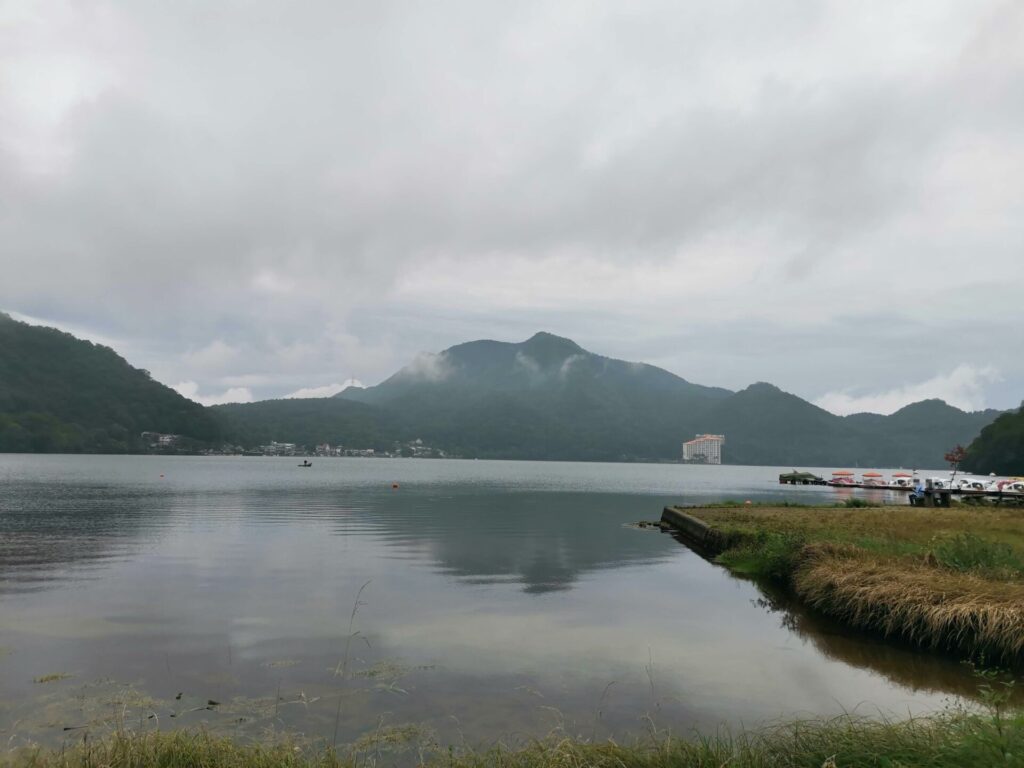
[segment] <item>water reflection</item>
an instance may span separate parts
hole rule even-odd
[[[763,583],[758,586],[764,595],[756,601],[758,606],[778,616],[783,626],[811,642],[826,657],[854,666],[874,671],[914,691],[952,694],[969,699],[978,699],[979,680],[972,675],[967,664],[941,654],[923,651],[893,640],[885,640],[869,633],[853,630],[813,611],[791,595],[776,587]]]
[[[159,497],[150,492],[129,492],[109,484],[62,486],[31,482],[5,483],[0,502],[0,593],[32,591],[60,585],[72,572],[75,579],[87,578],[89,568],[98,568],[113,559],[130,557],[137,552],[142,530],[152,531],[159,528],[161,512]]]

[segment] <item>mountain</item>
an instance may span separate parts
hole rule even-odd
[[[979,436],[969,445],[963,467],[968,471],[985,474],[991,472],[1002,475],[1019,476],[1024,475],[1024,403],[1018,410],[1002,414],[990,424],[982,429]]]
[[[654,366],[615,360],[588,352],[570,340],[542,332],[519,344],[480,340],[455,346],[437,355],[422,356],[375,388],[345,390],[336,397],[375,405],[393,414],[410,433],[448,450],[474,456],[621,460],[635,458],[678,459],[681,442],[696,433],[726,434],[725,456],[729,463],[820,466],[840,464],[855,466],[941,466],[943,454],[958,443],[967,443],[999,414],[995,411],[964,412],[936,399],[912,404],[891,415],[862,414],[840,417],[767,383],[757,383],[739,392],[697,385]]]
[[[725,454],[729,463],[822,466],[832,463],[857,464],[867,461],[868,454],[860,450],[863,446],[860,434],[846,424],[846,420],[763,381],[738,392],[719,403],[701,419],[702,431],[726,435]]]
[[[0,452],[134,452],[146,448],[140,433],[147,431],[176,434],[199,441],[216,441],[220,434],[219,424],[207,410],[152,379],[147,372],[132,367],[111,349],[82,340],[55,329],[24,324],[0,312]]]
[[[865,418],[868,414],[860,414],[848,417],[860,430],[869,433],[878,440],[877,450],[881,456],[891,460],[879,466],[944,467],[943,455],[959,444],[966,445],[989,424],[1000,415],[1000,411],[991,409],[967,413],[938,399],[930,399],[910,404],[888,416],[873,429],[869,429],[870,420]]]
[[[617,360],[587,352],[571,340],[542,332],[519,344],[487,340],[457,345],[436,355],[423,355],[375,388],[345,390],[335,397],[375,405],[394,415],[409,435],[459,454],[486,457],[551,459],[613,460],[677,456],[682,437],[695,430],[696,416],[731,394],[728,390],[697,385],[654,366]]]
[[[709,431],[725,434],[727,455],[729,463],[823,466],[839,464],[864,467],[938,467],[943,465],[943,454],[959,443],[968,442],[998,415],[997,411],[964,412],[939,400],[927,400],[909,405],[888,416],[866,413],[840,417],[769,384],[757,383],[723,401],[701,423]]]
[[[982,431],[998,414],[994,411],[966,413],[935,399],[912,404],[891,415],[863,414],[839,417],[770,384],[760,382],[738,392],[695,384],[655,366],[618,360],[591,353],[570,340],[542,332],[521,343],[480,340],[457,345],[438,354],[422,355],[376,387],[347,389],[333,398],[268,401],[203,408],[134,368],[112,350],[52,329],[27,325],[0,314],[0,451],[134,452],[146,449],[143,430],[184,435],[186,449],[224,442],[250,447],[275,441],[311,446],[324,442],[354,448],[384,449],[419,438],[434,448],[465,457],[623,461],[679,459],[682,442],[697,433],[725,434],[725,460],[730,463],[800,466],[941,466],[943,454],[957,444],[967,444],[982,432],[968,460],[998,471],[1022,431],[1020,415],[1004,416]]]

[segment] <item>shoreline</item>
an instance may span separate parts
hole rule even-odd
[[[627,744],[592,740],[557,729],[544,738],[510,745],[500,742],[484,749],[441,744],[413,725],[396,725],[372,731],[351,744],[333,746],[325,742],[301,745],[288,734],[271,735],[266,741],[253,743],[211,734],[203,730],[147,731],[122,729],[108,737],[91,741],[85,735],[59,749],[25,747],[0,753],[0,766],[11,768],[210,768],[345,768],[380,764],[425,766],[431,768],[582,768],[645,768],[729,766],[735,768],[928,765],[937,768],[992,765],[1019,765],[1024,746],[1024,713],[1006,706],[1005,691],[994,688],[983,713],[953,708],[929,717],[890,722],[847,715],[829,719],[794,720],[756,729],[726,730],[680,737],[666,730],[654,730],[648,739]]]

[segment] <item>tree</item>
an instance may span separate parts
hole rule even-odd
[[[949,463],[952,470],[952,474],[950,482],[951,488],[955,478],[959,465],[966,456],[966,450],[958,443],[955,448],[945,454],[944,457],[945,461]]]

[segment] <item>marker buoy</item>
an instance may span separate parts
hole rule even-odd
[[[399,488],[399,484],[396,482],[395,482],[391,484],[392,489],[397,489]]]

